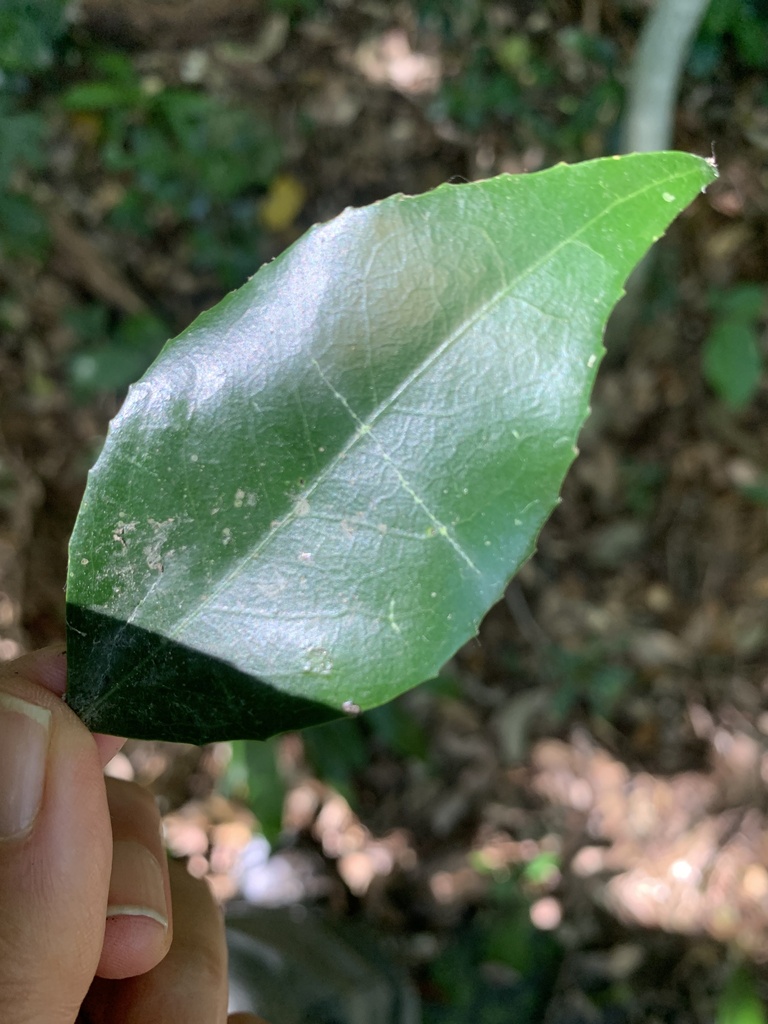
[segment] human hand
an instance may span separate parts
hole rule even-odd
[[[159,815],[151,796],[135,784],[104,778],[103,767],[124,742],[113,737],[93,736],[60,698],[66,684],[65,654],[62,647],[41,651],[0,667],[0,1020],[6,1024],[153,1024],[175,1019],[188,1024],[224,1024],[227,1020],[227,961],[222,916],[205,883],[192,878],[180,864],[168,864],[161,845]],[[247,1013],[229,1016],[229,1024],[260,1024],[259,1019]]]

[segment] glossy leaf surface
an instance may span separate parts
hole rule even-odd
[[[318,226],[167,345],[143,379],[131,389],[90,478],[71,544],[68,588],[69,702],[92,729],[125,735],[193,741],[268,735],[377,705],[433,674],[473,632],[518,566],[529,556],[572,460],[602,348],[603,326],[630,270],[676,214],[715,176],[707,160],[670,152],[615,158],[434,190],[420,197],[397,196]]]

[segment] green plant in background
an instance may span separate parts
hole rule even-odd
[[[539,1024],[549,1002],[563,957],[562,949],[553,934],[536,929],[530,919],[530,898],[526,894],[525,881],[518,873],[492,883],[485,906],[474,917],[470,924],[457,930],[441,954],[430,967],[424,1002],[424,1024],[464,1024],[468,1021],[476,1021],[480,1024]]]
[[[688,69],[696,78],[709,78],[718,67],[733,62],[734,58],[746,67],[762,71],[768,68],[768,10],[763,0],[714,0],[709,5],[688,63]]]
[[[716,174],[709,162],[684,153],[636,155],[434,190],[425,196],[391,198],[316,228],[172,342],[126,399],[90,479],[71,544],[67,603],[70,706],[96,731],[197,741],[269,734],[360,713],[429,678],[471,636],[515,569],[528,557],[572,459],[600,355],[603,327],[628,272],[671,220]]]
[[[378,747],[392,752],[400,757],[424,760],[428,752],[428,739],[423,728],[399,702],[395,701],[368,711],[352,719],[339,719],[303,731],[304,754],[317,777],[334,786],[355,807],[356,801],[353,786],[355,778],[370,760],[371,749]],[[446,693],[452,682],[440,680],[423,684],[434,693]]]
[[[518,141],[543,144],[560,157],[577,158],[585,154],[585,146],[596,147],[588,140],[596,135],[602,138],[613,130],[620,109],[621,90],[614,74],[617,52],[611,40],[589,34],[575,27],[562,30],[553,35],[524,31],[502,31],[494,25],[484,4],[462,5],[460,9],[448,8],[422,0],[416,7],[422,24],[428,28],[438,26],[447,44],[461,54],[456,70],[447,75],[429,110],[434,121],[451,120],[474,134],[495,124],[511,126]],[[586,87],[580,82],[587,69],[598,74]]]
[[[96,116],[99,136],[98,149],[100,165],[124,185],[124,198],[110,211],[109,220],[118,229],[148,234],[161,226],[166,231],[184,226],[188,232],[193,265],[218,271],[225,285],[232,286],[253,267],[253,234],[257,224],[258,196],[265,189],[280,165],[280,148],[273,132],[244,108],[224,104],[205,92],[185,87],[167,87],[156,77],[141,78],[126,53],[98,51],[89,56],[87,80],[73,85],[61,97],[62,106],[74,116]]]
[[[56,47],[64,29],[64,0],[5,0],[0,9],[0,249],[10,256],[42,257],[46,252],[48,235],[44,217],[29,195],[29,173],[42,170],[47,162],[46,145],[50,127],[45,117],[30,99],[38,78],[49,72],[56,59]]]
[[[748,964],[738,964],[732,970],[719,998],[714,1024],[766,1024],[768,1017],[764,1003],[758,991],[754,975]]]
[[[555,717],[565,721],[575,706],[582,703],[595,715],[608,719],[618,703],[635,681],[634,672],[607,649],[604,643],[587,646],[579,651],[571,651],[555,646],[546,651],[545,675],[550,678],[555,689],[552,704],[552,710]]]
[[[166,324],[152,313],[146,312],[115,317],[104,305],[95,303],[70,310],[66,320],[80,339],[81,345],[69,360],[69,375],[72,392],[77,400],[86,401],[100,391],[107,390],[121,391],[141,374],[151,362],[170,333]]]
[[[47,251],[49,237],[45,219],[28,193],[28,183],[22,179],[23,172],[39,170],[44,166],[43,144],[46,133],[46,126],[42,116],[17,110],[11,98],[0,93],[0,252],[12,258],[29,256],[40,259]]]
[[[437,32],[449,43],[460,42],[483,30],[486,4],[485,0],[414,0],[413,7],[418,20],[421,25]]]
[[[370,761],[372,748],[383,748],[401,757],[425,760],[428,753],[428,739],[423,728],[397,700],[350,719],[341,719],[303,730],[302,739],[306,760],[315,776],[341,793],[354,809],[359,805],[355,791],[355,780]],[[232,743],[233,757],[228,767],[222,788],[225,795],[238,798],[247,804],[257,816],[261,831],[272,844],[277,840],[281,831],[283,802],[287,785],[279,770],[276,739],[264,740],[237,740]],[[438,680],[423,685],[434,693],[452,692],[456,685],[450,680]]]
[[[301,20],[302,18],[311,17],[322,13],[323,5],[322,0],[269,0],[268,6],[272,10],[278,13],[288,15],[291,19]]]
[[[3,85],[7,84],[8,76],[23,75],[50,67],[54,63],[55,45],[64,28],[65,0],[4,0],[0,12],[0,65],[4,78]]]
[[[48,126],[41,113],[25,109],[20,100],[26,81],[20,76],[12,76],[0,66],[0,252],[12,257],[21,256],[41,257],[46,252],[48,235],[44,218],[29,195],[29,173],[41,170],[46,164],[45,147]],[[0,50],[2,50],[8,28],[0,23]]]
[[[643,522],[648,520],[655,508],[668,476],[668,468],[661,463],[636,459],[627,456],[620,465],[621,489],[627,507],[634,519]]]
[[[757,392],[763,372],[763,358],[760,347],[758,327],[766,312],[766,288],[756,285],[736,285],[725,291],[713,294],[711,303],[714,314],[714,322],[705,341],[702,353],[702,368],[705,379],[719,397],[734,411],[739,411],[746,407]]]
[[[225,796],[239,800],[248,805],[257,817],[261,832],[272,845],[278,839],[282,830],[283,805],[286,792],[286,784],[280,772],[276,738],[264,741],[237,740],[232,743],[232,757],[227,769],[221,788]]]
[[[101,47],[67,24],[65,3],[54,0],[7,0],[0,12],[0,244],[7,257],[45,258],[50,242],[46,208],[38,204],[36,182],[56,183],[56,151],[74,145],[82,176],[94,189],[107,182],[116,200],[105,213],[105,225],[120,237],[140,236],[161,251],[171,245],[193,269],[214,275],[222,291],[235,286],[253,271],[261,199],[281,162],[280,146],[272,129],[247,106],[225,102],[194,86],[169,86],[156,76],[141,76],[133,53]],[[82,400],[102,390],[121,390],[145,369],[170,333],[161,315],[151,312],[129,316],[97,306],[73,310],[68,319],[80,340],[67,368],[76,396]]]
[[[473,132],[485,126],[491,118],[507,121],[527,111],[526,103],[519,86],[514,79],[495,63],[488,47],[477,47],[472,50],[466,65],[457,77],[448,79],[442,86],[439,96],[432,104],[430,112],[433,120],[437,121],[448,118]]]

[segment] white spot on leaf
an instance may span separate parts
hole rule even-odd
[[[305,659],[302,666],[302,672],[309,674],[326,676],[331,673],[333,666],[333,662],[327,650],[322,647],[313,647],[305,651]]]
[[[389,616],[388,614],[389,623],[393,631],[397,634],[401,634],[401,628],[395,618],[395,599],[394,597],[390,600],[389,609]]]

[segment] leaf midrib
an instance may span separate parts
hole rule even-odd
[[[661,186],[691,175],[691,170],[671,176],[667,176],[615,200],[566,239],[562,240],[517,275],[464,321],[414,369],[400,383],[364,420],[358,420],[347,403],[346,409],[357,423],[357,428],[346,443],[305,488],[286,515],[269,528],[248,554],[223,576],[220,581],[180,622],[167,636],[177,640],[194,618],[211,604],[219,594],[227,588],[283,529],[298,517],[297,508],[300,502],[308,500],[325,480],[331,478],[335,470],[362,438],[372,431],[375,424],[415,382],[419,380],[453,345],[509,295],[513,289],[567,246],[578,240],[580,235],[605,218],[617,208],[633,201],[645,193]],[[321,374],[322,383],[328,383]]]
[[[407,390],[417,381],[465,334],[509,295],[515,287],[553,258],[567,246],[573,244],[584,233],[607,217],[615,210],[636,200],[639,196],[679,180],[692,178],[694,171],[687,170],[673,175],[666,175],[628,194],[615,199],[567,238],[562,239],[495,293],[427,355],[369,415],[362,423],[366,429],[363,433],[358,427],[343,446],[300,494],[292,509],[263,535],[248,554],[223,576],[213,589],[206,594],[173,629],[166,632],[167,637],[177,641],[187,628],[247,567],[283,529],[297,519],[299,502],[308,500],[321,484],[332,476],[336,468],[355,446]],[[122,683],[119,679],[93,703],[94,710],[100,707]],[[140,672],[148,657],[134,665],[133,674]],[[235,324],[226,333],[231,334]]]

